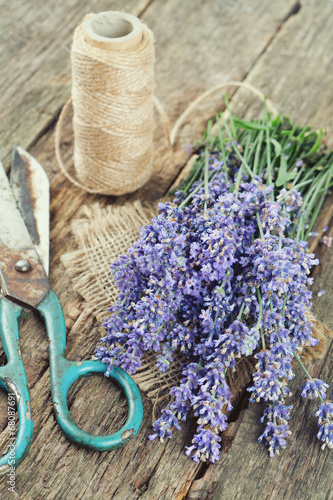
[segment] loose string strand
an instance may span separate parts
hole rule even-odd
[[[192,113],[198,108],[201,103],[213,94],[223,89],[228,87],[233,86],[244,88],[250,91],[260,98],[263,103],[265,100],[265,94],[255,87],[245,82],[235,81],[230,81],[216,86],[206,91],[200,95],[195,100],[191,102],[177,120],[173,127],[171,131],[170,138],[170,142],[172,146],[174,146],[181,129]],[[271,100],[267,99],[266,100],[268,110],[276,116],[278,112]],[[228,116],[228,112],[226,110],[225,114],[226,118]]]

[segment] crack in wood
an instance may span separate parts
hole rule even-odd
[[[145,5],[140,6],[137,13],[137,17],[141,18],[147,11],[154,1],[155,0],[146,0],[146,1]]]
[[[35,426],[35,440],[27,459],[18,471],[17,491],[19,498],[27,498],[25,491],[37,498],[95,498],[136,499],[134,482],[148,488],[139,495],[148,500],[158,498],[166,500],[187,495],[188,500],[206,500],[212,497],[212,493],[221,479],[226,482],[234,477],[232,468],[242,467],[238,476],[259,484],[263,495],[277,492],[274,476],[261,483],[261,477],[255,474],[256,468],[251,467],[251,459],[258,463],[261,476],[267,465],[266,450],[252,445],[259,433],[258,414],[253,418],[253,407],[237,417],[231,426],[235,432],[232,449],[215,465],[209,465],[201,478],[205,465],[197,467],[184,453],[183,446],[190,442],[194,429],[193,421],[170,442],[159,446],[147,441],[147,422],[133,449],[128,447],[110,454],[89,453],[66,442],[55,423],[53,412],[44,406],[49,399],[48,374],[42,378],[39,371],[47,363],[44,355],[38,365],[31,364],[31,378],[41,377],[31,388]],[[184,106],[216,78],[245,79],[253,70],[286,22],[297,13],[295,7],[299,2],[285,1],[277,8],[275,2],[261,2],[248,1],[236,2],[237,9],[228,10],[230,28],[220,15],[222,2],[197,2],[194,9],[192,1],[188,3],[188,11],[184,2],[140,0],[126,3],[135,9],[140,2],[140,14],[158,35],[157,48],[160,54],[156,72],[161,76],[158,86],[159,94],[166,100],[168,112],[174,117],[178,108]],[[62,304],[73,298],[72,284],[59,262],[59,257],[71,244],[69,221],[77,216],[80,206],[97,201],[103,204],[115,201],[86,195],[67,183],[57,169],[53,152],[53,124],[47,119],[66,98],[68,78],[64,78],[62,83],[54,85],[54,74],[66,75],[64,62],[53,64],[49,70],[48,61],[38,52],[39,62],[23,58],[21,66],[26,68],[32,63],[47,68],[38,74],[38,88],[41,95],[37,95],[35,86],[23,104],[17,101],[20,94],[16,92],[12,105],[18,123],[21,115],[28,119],[30,109],[22,107],[25,103],[41,101],[49,114],[43,116],[42,124],[49,123],[49,127],[36,138],[37,128],[33,120],[28,127],[35,127],[32,153],[40,159],[51,179],[52,199],[51,272],[56,291]],[[87,336],[76,334],[76,340],[70,348],[70,355],[76,358],[92,352],[99,334],[84,320],[81,325],[86,325]],[[74,0],[65,9],[61,21],[60,35],[68,38],[67,32],[75,23],[71,17],[78,19],[76,9],[90,2],[83,0],[74,7]],[[315,54],[319,70],[321,66],[330,75],[329,46],[322,40],[310,48],[322,45],[323,49]],[[28,353],[41,348],[45,332],[35,331],[34,345],[31,339],[22,338],[23,350]],[[305,69],[293,84],[313,97],[318,92],[308,86],[309,70]],[[58,55],[63,49],[47,38],[50,34],[45,30],[44,39],[49,54]],[[321,26],[315,19],[325,7],[324,1],[318,10],[318,2],[312,9],[313,19],[309,19],[307,29]],[[325,461],[311,449],[312,456],[309,470],[315,466],[321,473]],[[230,494],[222,498],[245,498],[235,480],[229,487]],[[212,27],[205,40],[205,56],[196,42],[205,34],[199,31],[199,26]],[[289,456],[288,463],[295,459],[297,449],[292,445],[281,458],[281,468],[285,466],[284,458]],[[304,57],[301,44],[287,49],[293,51],[292,62]],[[16,142],[27,141],[26,127],[23,132],[15,121]],[[69,122],[64,129],[64,140],[71,146],[73,139]],[[161,173],[161,183],[173,167],[170,162],[164,162],[164,169]],[[27,90],[31,71],[20,84],[20,93]],[[8,9],[19,13],[19,1],[8,3]],[[242,457],[249,447],[253,452],[245,466]],[[311,416],[311,407],[306,414],[299,406],[301,421]],[[29,48],[30,59],[37,54],[31,40]],[[304,474],[304,480],[293,484],[299,488],[301,482],[306,484],[308,474]],[[20,59],[12,54],[10,67]],[[296,419],[294,423],[297,435],[301,432]],[[220,62],[213,59],[218,49],[220,56]],[[277,29],[275,20],[281,18],[282,22]],[[241,441],[239,436],[246,431],[248,435]],[[323,474],[316,486],[326,481]],[[275,73],[278,86],[282,76]],[[102,401],[98,411],[106,411]],[[179,28],[191,26],[188,33]],[[7,485],[1,484],[1,493],[5,491]],[[311,101],[309,107],[311,113],[315,108]],[[71,155],[68,148],[64,147],[67,157]],[[56,463],[61,473],[54,473]],[[276,51],[269,57],[278,59]],[[8,102],[4,111],[12,110]],[[213,64],[204,65],[207,60],[213,60]],[[326,40],[331,38],[326,27]],[[277,60],[285,72],[283,61]],[[241,427],[235,428],[244,416]],[[13,74],[20,76],[16,66]],[[263,44],[265,50],[257,56]],[[4,63],[4,78],[8,69]],[[289,87],[285,92],[287,103]],[[227,36],[228,45],[222,44]],[[155,179],[154,194],[158,184]],[[324,361],[326,371],[328,356]],[[260,43],[263,35],[266,42]],[[80,322],[75,328],[80,331]],[[144,411],[149,414],[147,404]],[[262,12],[264,21],[259,19]],[[302,13],[305,9],[303,0]],[[192,47],[197,47],[199,54]]]
[[[299,13],[301,9],[301,2],[297,0],[290,10],[281,21],[278,25],[275,31],[270,38],[265,46],[260,53],[252,62],[248,69],[245,73],[241,81],[245,81],[260,60],[270,47],[281,30],[285,25],[291,18]],[[233,93],[230,101],[235,98],[240,89],[236,89]]]

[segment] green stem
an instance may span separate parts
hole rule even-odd
[[[218,130],[219,136],[220,150],[221,148],[223,163],[223,170],[225,173],[227,177],[228,175],[227,158],[227,154],[224,142],[224,139],[222,129],[220,124],[219,117],[217,117],[217,121],[216,122]]]
[[[204,182],[201,182],[187,197],[179,206],[179,208],[183,208],[194,195],[195,194],[201,189],[204,184]],[[210,181],[214,177],[215,173],[216,172],[212,172],[209,177],[208,180],[209,183]],[[171,215],[167,217],[171,217]]]
[[[205,152],[205,158],[204,177],[204,181],[205,195],[204,208],[204,212],[208,211],[207,210],[207,203],[209,194],[208,177],[209,155],[208,157],[208,147],[206,147]]]
[[[242,303],[239,313],[237,317],[238,320],[240,320],[242,316],[245,305],[245,299]]]
[[[261,223],[259,212],[257,212],[256,215],[257,220],[258,224],[259,231],[260,233],[261,239],[264,239],[264,235],[263,230]]]
[[[231,133],[229,128],[223,116],[223,114],[219,115],[221,116],[222,121],[227,133],[231,148],[232,148],[237,157],[245,168],[250,177],[253,178],[253,173],[251,169],[243,157],[240,153],[237,147],[234,142],[235,140]]]
[[[303,370],[307,377],[313,382],[314,382],[314,380],[306,368],[297,354],[293,349],[292,351],[294,355],[294,356]],[[316,391],[321,402],[324,403],[324,401],[315,383],[316,389]]]
[[[315,209],[312,215],[310,224],[305,235],[306,240],[308,236],[311,231],[316,220],[325,198],[323,194],[320,200],[319,200]],[[332,169],[329,169],[326,175],[326,180],[323,191],[326,195],[333,171]],[[316,191],[317,196],[314,195],[315,201],[317,201],[317,199],[320,195],[319,189],[318,191]],[[311,205],[310,206],[309,211],[311,210],[314,204],[313,204]],[[332,170],[332,174],[331,172],[330,170]]]
[[[263,311],[262,306],[262,300],[261,295],[259,289],[257,289],[257,294],[259,305],[259,314],[257,324],[255,328],[256,328],[258,332],[261,324]],[[263,349],[266,349],[266,347],[264,335],[263,331],[261,331],[261,337],[262,345]]]
[[[305,220],[304,211],[301,215],[299,222],[297,231],[296,240],[297,240],[301,239],[301,235],[303,236],[302,240],[304,237],[304,228]]]
[[[258,170],[259,160],[261,152],[263,139],[263,131],[260,131],[258,135],[258,143],[256,149],[253,167],[253,175],[257,175],[258,174]]]
[[[287,292],[285,292],[284,297],[284,299],[282,311],[282,316],[285,317],[285,312],[287,297]]]
[[[236,137],[236,130],[234,122],[229,103],[229,100],[227,94],[225,94],[224,97],[225,102],[227,111],[228,111],[230,121],[232,132],[233,137]]]
[[[268,185],[272,185],[272,174],[271,153],[271,146],[269,128],[269,116],[265,99],[264,108],[265,132],[266,132],[266,140],[267,162],[267,177]],[[271,197],[273,196],[273,192],[272,190]]]

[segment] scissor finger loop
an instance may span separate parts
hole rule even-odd
[[[4,169],[0,163],[0,252],[0,287],[6,298],[0,300],[0,332],[8,362],[6,366],[0,368],[0,387],[9,392],[13,391],[19,414],[19,427],[15,444],[15,455],[16,467],[20,464],[28,452],[32,441],[33,427],[30,408],[30,398],[27,380],[19,349],[18,320],[22,311],[21,306],[26,306],[41,314],[45,322],[49,343],[51,389],[52,399],[58,423],[67,437],[75,443],[91,449],[103,451],[114,449],[122,446],[138,432],[142,421],[143,413],[142,401],[138,388],[129,375],[119,368],[115,368],[109,377],[120,386],[127,399],[129,408],[127,421],[119,431],[110,435],[102,436],[90,435],[77,427],[70,415],[66,399],[69,388],[78,378],[98,373],[102,374],[106,373],[107,365],[95,360],[79,362],[68,361],[65,356],[66,330],[63,313],[59,302],[48,281],[49,255],[49,181],[42,167],[34,158],[21,148],[15,148],[10,183]],[[0,476],[10,465],[8,454],[0,459]]]

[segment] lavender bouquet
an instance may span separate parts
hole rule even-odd
[[[324,447],[333,448],[333,402],[324,402],[328,386],[324,381],[311,378],[300,357],[304,346],[315,346],[318,341],[313,337],[307,313],[311,306],[310,269],[319,262],[307,250],[306,242],[333,178],[333,152],[324,150],[321,133],[292,125],[288,118],[272,117],[265,108],[263,120],[247,121],[231,117],[228,125],[222,114],[217,117],[218,134],[213,137],[211,121],[198,150],[199,157],[188,180],[176,194],[173,203],[160,203],[158,216],[147,226],[141,229],[140,238],[111,268],[120,291],[118,303],[109,310],[113,313],[104,323],[106,334],[95,355],[108,365],[107,375],[116,364],[132,374],[140,367],[142,355],[147,351],[155,351],[157,367],[164,373],[169,368],[176,350],[185,353],[187,361],[181,366],[181,382],[170,390],[172,399],[154,425],[154,432],[149,439],[170,437],[192,411],[197,419],[198,429],[185,453],[195,460],[216,462],[220,456],[221,434],[228,426],[226,412],[232,409],[232,395],[226,379],[229,370],[235,370],[237,358],[253,355],[257,363],[252,384],[249,388],[251,402],[265,401],[267,405],[260,420],[265,424],[259,441],[264,441],[272,458],[284,446],[290,433],[288,422],[292,406],[285,403],[289,393],[288,381],[294,377],[292,360],[296,360],[304,371],[306,379],[301,389],[303,398],[319,398],[319,407],[314,414],[318,419],[318,437]]]

